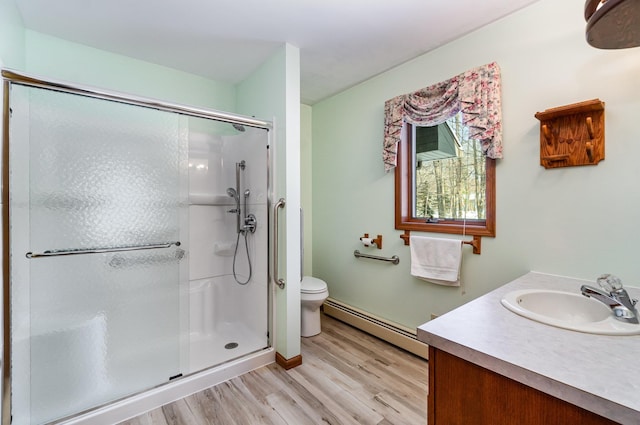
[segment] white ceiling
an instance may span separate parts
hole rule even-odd
[[[285,41],[299,48],[301,59],[301,99],[303,103],[312,104],[407,61],[536,1],[531,0],[369,0],[56,0],[15,0],[27,28],[64,39],[224,82],[237,83],[249,75]]]

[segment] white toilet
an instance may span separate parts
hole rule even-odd
[[[308,276],[304,276],[301,282],[301,337],[310,337],[321,333],[320,312],[320,307],[329,295],[327,285],[323,280]]]

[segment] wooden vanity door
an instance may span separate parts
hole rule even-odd
[[[566,425],[570,424],[591,425],[612,425],[617,423],[593,413],[464,360],[430,346],[429,353],[428,425],[541,425]]]

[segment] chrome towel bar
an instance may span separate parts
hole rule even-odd
[[[102,248],[74,249],[48,250],[41,253],[26,252],[26,257],[30,259],[46,257],[77,255],[88,254],[105,253],[153,249],[168,248],[173,245],[178,246],[182,244],[178,241],[173,242],[169,242],[157,244],[126,246]]]
[[[365,258],[377,260],[381,261],[390,262],[395,265],[399,264],[400,260],[398,256],[394,254],[391,258],[364,254],[360,253],[359,249],[354,251],[354,256],[357,258]]]

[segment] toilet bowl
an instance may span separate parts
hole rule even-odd
[[[320,279],[309,276],[304,276],[301,282],[301,337],[308,337],[316,335],[321,332],[320,315],[320,307],[329,295],[326,282]]]

